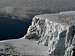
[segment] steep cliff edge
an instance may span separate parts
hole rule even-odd
[[[75,36],[74,38],[75,32],[75,24],[74,26],[75,20],[75,13],[72,13],[75,11],[71,11],[69,12],[62,12],[55,14],[48,14],[38,15],[33,18],[32,24],[29,28],[26,35],[24,37],[27,39],[31,39],[36,40],[38,45],[42,44],[49,47],[48,55],[49,54],[50,56],[54,56],[52,55],[57,56],[74,56],[74,54],[73,54],[75,51]]]

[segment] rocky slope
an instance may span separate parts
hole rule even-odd
[[[32,24],[29,28],[26,35],[25,36],[26,39],[31,39],[36,40],[38,45],[43,45],[48,46],[49,50],[48,52],[50,53],[47,53],[51,56],[74,56],[74,54],[73,54],[75,51],[75,35],[74,37],[75,33],[75,15],[74,11],[69,11],[71,12],[68,11],[66,12],[62,12],[55,14],[48,14],[38,15],[33,18]]]

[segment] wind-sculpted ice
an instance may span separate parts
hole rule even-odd
[[[75,16],[73,14],[73,16],[69,14],[68,15],[65,11],[64,13],[54,14],[48,14],[42,15],[38,15],[33,18],[32,24],[29,28],[26,35],[25,34],[25,38],[29,39],[33,39],[36,40],[38,45],[42,44],[49,47],[49,51],[48,52],[49,55],[51,56],[55,55],[53,56],[72,56],[75,51],[75,36],[74,38],[75,30],[74,20]],[[66,14],[67,15],[64,14],[65,12]]]

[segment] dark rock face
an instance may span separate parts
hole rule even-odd
[[[39,15],[34,17],[32,23],[32,24],[29,28],[26,35],[25,34],[25,38],[31,39],[35,39],[38,38],[37,43],[38,44],[40,44],[38,45],[42,44],[49,47],[49,53],[47,53],[51,56],[74,56],[75,50],[75,32],[74,17],[72,15],[68,14],[68,15],[66,13],[66,16],[63,12],[63,14],[59,13],[61,14],[51,15],[46,15],[48,14],[44,15]],[[72,16],[70,17],[73,18],[73,19],[73,20],[67,18],[70,18],[67,16]],[[59,20],[61,22],[62,19],[63,21],[62,20],[63,23],[59,23]],[[62,18],[59,17],[62,16],[64,15],[64,17]],[[66,22],[65,19],[68,20],[66,24]],[[59,16],[56,16],[57,15]]]
[[[75,47],[71,50],[73,50],[73,55],[71,56],[75,56]]]
[[[71,25],[73,26],[70,26],[67,32],[68,32],[67,35],[66,39],[65,43],[66,41],[65,45],[66,49],[65,54],[65,56],[74,56],[75,49],[74,51],[75,47],[75,35],[74,37],[75,33],[75,25]]]

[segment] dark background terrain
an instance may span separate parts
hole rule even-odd
[[[0,40],[10,39],[14,39],[23,37],[26,33],[29,26],[30,24],[31,26],[32,18],[36,15],[50,13],[56,13],[62,11],[74,11],[75,9],[75,0],[0,0]],[[12,16],[18,16],[16,17],[15,18],[14,20]],[[8,14],[11,15],[11,16],[8,16]]]
[[[27,19],[24,21],[18,20],[16,16],[16,19],[12,19],[12,17],[8,17],[0,16],[0,40],[13,39],[17,39],[23,37],[26,33],[28,28],[31,23],[31,20]]]

